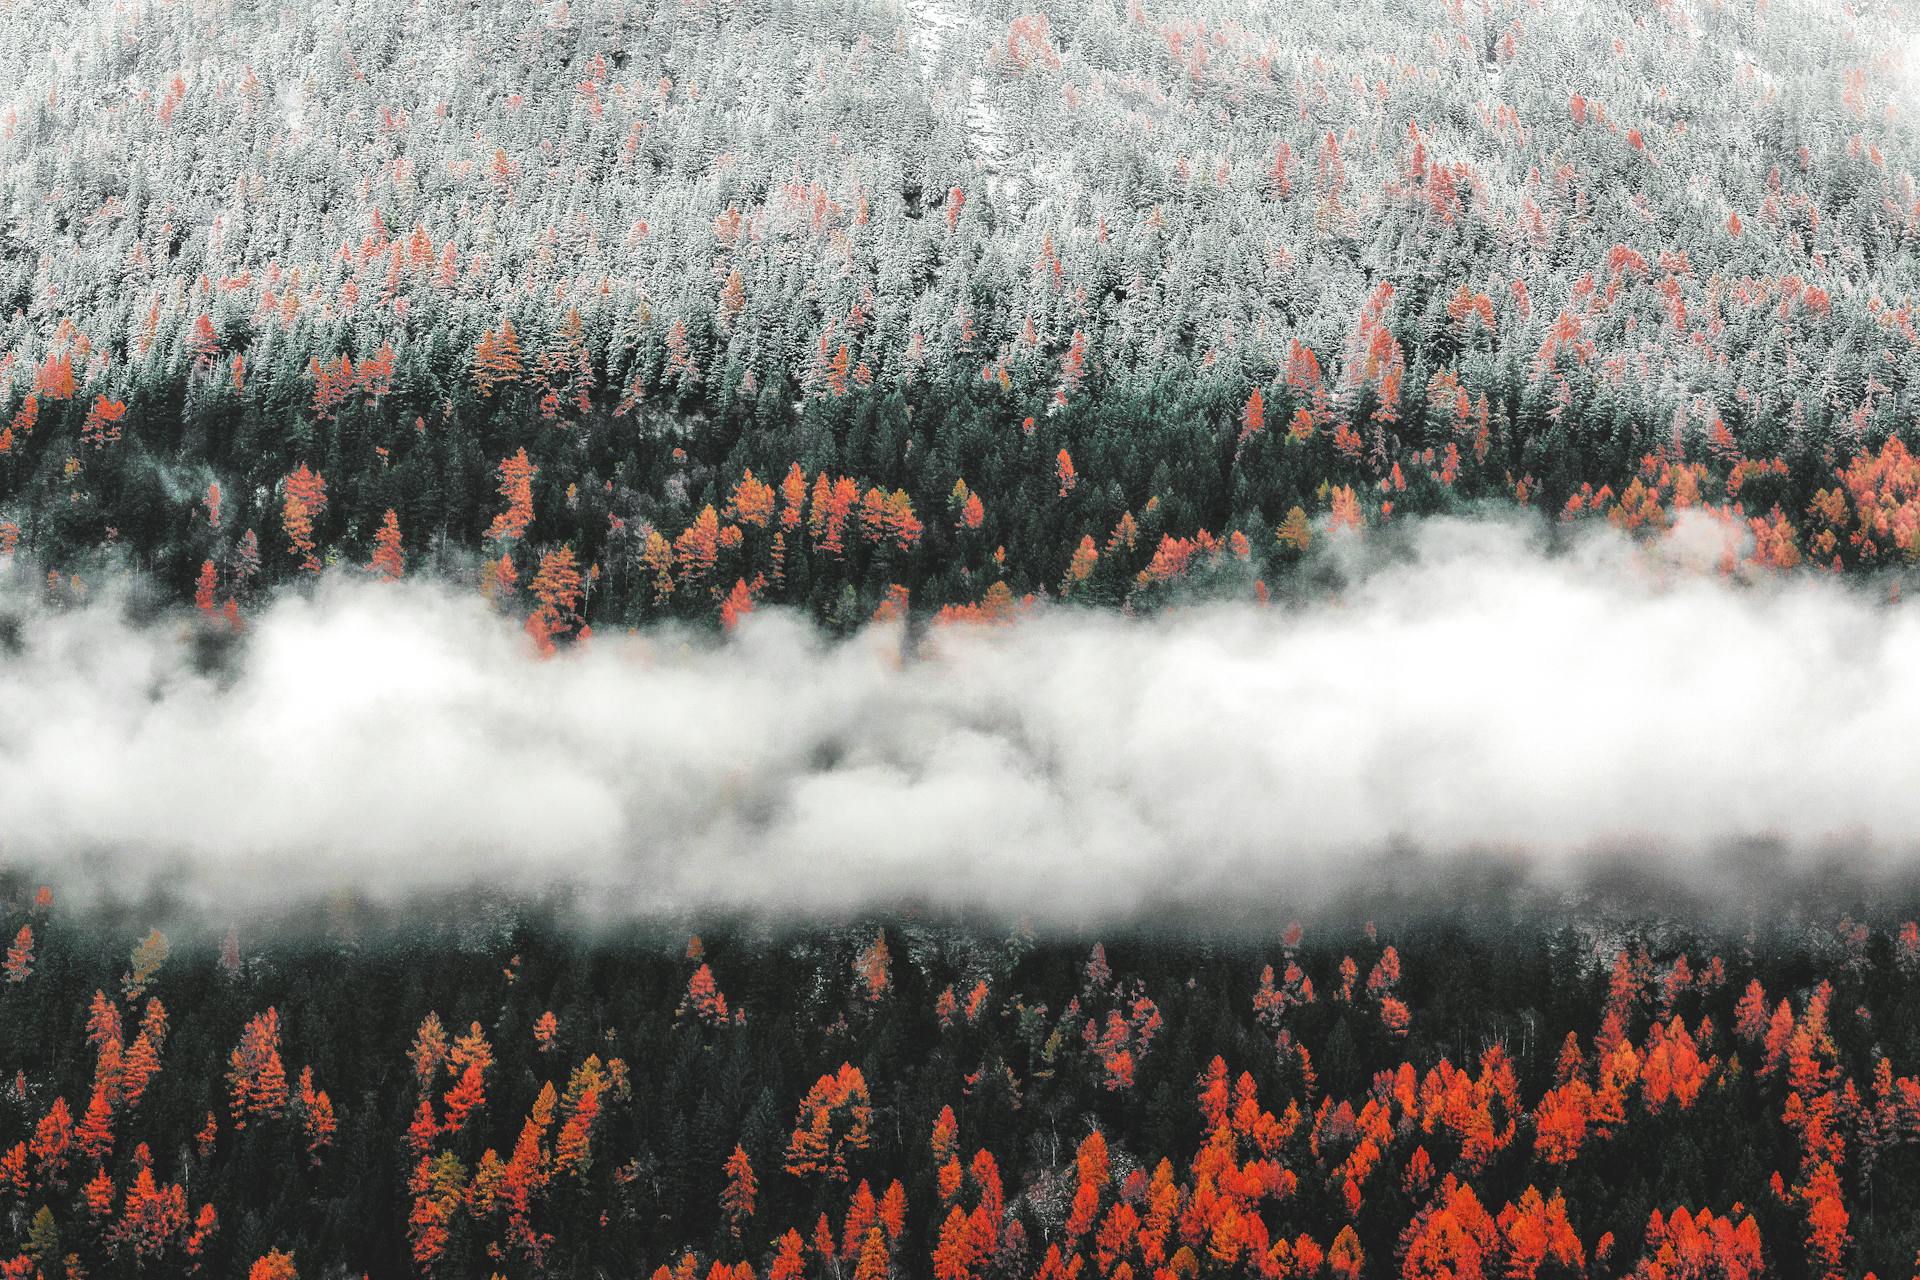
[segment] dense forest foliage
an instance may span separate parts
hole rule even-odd
[[[394,917],[341,899],[313,917],[168,939],[125,913],[67,913],[44,890],[11,895],[0,1006],[0,1271],[10,1277],[254,1276],[663,1276],[698,1280],[1064,1277],[1813,1277],[1906,1276],[1920,1263],[1920,929],[1776,912],[1757,928],[1608,924],[1604,910],[1509,919],[1427,910],[1403,926],[1280,927],[1265,936],[1122,932],[1108,946],[906,918],[794,929],[739,923],[701,940],[653,926],[585,935],[497,901]]]
[[[1890,3],[1713,3],[1059,4],[782,0],[302,6],[297,18],[244,2],[94,7],[19,0],[4,21],[40,37],[0,42],[0,163],[8,209],[0,272],[0,543],[69,594],[112,566],[137,565],[213,611],[330,564],[465,576],[548,633],[674,615],[709,619],[778,600],[846,625],[886,608],[993,617],[1046,597],[1148,606],[1181,581],[1262,595],[1319,532],[1495,501],[1656,531],[1688,507],[1722,522],[1729,568],[1907,566],[1920,548],[1916,364],[1915,21]]]
[[[254,603],[327,573],[450,579],[487,595],[540,643],[663,620],[730,626],[759,604],[791,605],[838,629],[876,617],[991,621],[1060,600],[1145,612],[1192,591],[1283,601],[1317,542],[1436,514],[1522,508],[1656,538],[1684,521],[1729,576],[1866,572],[1901,590],[1920,562],[1919,24],[1891,0],[1125,0],[546,0],[10,2],[0,6],[0,560],[60,605],[129,570],[207,614],[208,667]],[[663,1280],[1052,1280],[1898,1277],[1920,1271],[1920,932],[1890,910],[1762,915],[1745,931],[1588,911],[1477,919],[1430,902],[1402,922],[1217,935],[1200,928],[1068,938],[923,919],[580,930],[510,897],[393,917],[340,898],[299,921],[248,917],[224,938],[7,884],[0,923],[0,1278],[652,1275]]]

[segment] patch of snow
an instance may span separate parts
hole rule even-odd
[[[978,67],[981,61],[976,18],[964,0],[905,0],[908,45],[922,78],[932,89],[935,77],[956,50]],[[1006,161],[1009,149],[1006,125],[984,74],[976,68],[967,79],[964,113],[970,145],[990,173]]]

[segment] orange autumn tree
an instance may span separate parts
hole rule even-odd
[[[327,502],[326,486],[322,476],[303,463],[285,479],[282,524],[293,554],[300,557],[302,571],[318,574],[322,566],[316,554],[314,539],[314,524],[324,512]]]
[[[570,545],[543,554],[538,570],[530,584],[530,589],[540,606],[528,620],[528,631],[543,640],[566,635],[580,623],[579,610],[582,598],[583,580]]]
[[[777,498],[772,487],[759,480],[749,467],[731,494],[724,515],[726,519],[759,528],[766,528],[773,517]]]
[[[245,1130],[250,1120],[277,1119],[284,1113],[288,1102],[288,1081],[280,1053],[280,1027],[277,1009],[271,1007],[249,1020],[238,1043],[229,1055],[227,1076],[230,1114],[235,1130]]]
[[[721,1027],[744,1021],[743,1011],[730,1011],[727,999],[709,965],[703,962],[695,970],[676,1011],[676,1021],[685,1019],[690,1013],[700,1022],[708,1026]]]
[[[672,544],[672,559],[676,564],[679,583],[684,586],[703,580],[715,567],[722,545],[722,531],[715,508],[710,504],[703,508]]]
[[[103,394],[97,396],[82,424],[81,438],[97,450],[117,442],[121,437],[121,422],[125,417],[128,408],[123,401],[110,400]]]
[[[510,542],[522,538],[534,517],[531,480],[539,471],[530,461],[523,446],[512,457],[503,459],[496,467],[500,482],[496,491],[508,501],[506,509],[494,517],[486,532],[487,541]]]
[[[737,627],[741,620],[754,611],[758,604],[754,595],[757,585],[763,581],[757,574],[753,585],[742,579],[738,579],[721,604],[720,619],[723,630],[732,631]]]
[[[158,973],[169,955],[169,945],[165,935],[153,928],[131,952],[128,972],[122,981],[122,989],[130,1000],[138,1000],[144,995],[147,987]]]
[[[1651,1213],[1645,1232],[1645,1252],[1632,1273],[1633,1280],[1667,1280],[1672,1277],[1700,1277],[1704,1280],[1741,1280],[1766,1274],[1758,1223],[1750,1214],[1736,1222],[1732,1214],[1720,1218],[1707,1209],[1692,1213],[1682,1207],[1665,1216],[1657,1209]]]
[[[275,1249],[255,1261],[249,1269],[247,1280],[298,1280],[293,1254]]]
[[[473,376],[476,387],[483,397],[490,397],[498,387],[519,382],[525,373],[520,344],[510,318],[503,317],[499,331],[487,330],[476,345],[473,360]]]
[[[116,1083],[121,1104],[130,1109],[138,1106],[149,1084],[160,1068],[159,1046],[165,1034],[154,1029],[143,1029],[127,1049],[118,1066]]]
[[[204,560],[196,579],[195,606],[200,613],[211,615],[216,611],[217,572],[215,563],[212,559]]]
[[[63,1176],[71,1160],[74,1143],[74,1127],[71,1111],[64,1097],[56,1097],[35,1127],[31,1140],[26,1145],[24,1154],[32,1156],[33,1177],[57,1186],[64,1185]]]
[[[22,925],[7,951],[4,964],[4,978],[7,983],[17,985],[25,982],[31,974],[33,966],[35,941],[31,925]]]
[[[42,396],[54,400],[70,400],[76,392],[76,384],[71,353],[62,351],[48,356],[36,369],[33,386],[35,399]]]
[[[413,1065],[416,1078],[422,1086],[429,1085],[448,1058],[449,1043],[444,1026],[437,1012],[430,1011],[421,1021],[408,1055]]]
[[[856,956],[853,966],[861,994],[868,1004],[877,1003],[888,990],[891,980],[890,971],[891,955],[886,942],[885,931],[877,931],[873,941]]]
[[[889,1251],[881,1228],[876,1226],[868,1230],[861,1247],[852,1275],[852,1280],[886,1280],[890,1273]]]
[[[811,495],[809,531],[818,549],[838,559],[844,554],[844,531],[846,523],[859,497],[858,485],[852,478],[843,476],[830,480],[824,471],[816,477]]]
[[[397,581],[403,577],[405,570],[405,559],[402,547],[402,536],[396,510],[388,509],[375,538],[375,548],[369,567],[370,571],[386,581]]]
[[[568,1086],[561,1100],[561,1124],[554,1143],[553,1166],[556,1174],[584,1175],[590,1167],[592,1151],[592,1134],[602,1110],[603,1097],[610,1083],[598,1056],[590,1055],[570,1076]]]
[[[99,1165],[105,1161],[113,1145],[112,1121],[113,1114],[105,1086],[97,1083],[93,1091],[87,1108],[74,1134],[76,1144],[89,1161]]]
[[[1265,428],[1265,408],[1263,392],[1260,387],[1255,387],[1244,406],[1241,415],[1241,425],[1240,440],[1243,442],[1256,435]]]
[[[316,1165],[320,1162],[321,1154],[333,1144],[337,1124],[333,1107],[327,1091],[316,1089],[311,1065],[302,1068],[298,1082],[297,1107],[309,1158]]]
[[[720,1206],[727,1221],[730,1234],[737,1241],[741,1238],[744,1226],[754,1216],[758,1186],[750,1160],[742,1147],[737,1145],[725,1163],[726,1183],[720,1195]]]
[[[849,1063],[843,1063],[836,1073],[821,1076],[801,1101],[792,1136],[785,1154],[784,1170],[797,1177],[821,1175],[830,1181],[846,1182],[848,1156],[869,1146],[872,1105],[864,1075]]]

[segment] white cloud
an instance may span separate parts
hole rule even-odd
[[[1642,846],[1681,870],[1745,841],[1773,842],[1803,864],[1840,849],[1904,869],[1920,850],[1920,801],[1907,750],[1920,726],[1920,611],[1813,574],[1743,586],[1686,566],[1689,531],[1651,558],[1608,530],[1548,556],[1534,527],[1434,520],[1408,535],[1405,556],[1367,566],[1348,547],[1343,588],[1309,604],[1194,607],[1151,622],[1057,607],[1010,628],[936,628],[923,656],[902,662],[900,632],[884,626],[832,643],[795,617],[760,611],[728,642],[669,632],[597,637],[586,650],[535,662],[518,632],[478,600],[435,586],[334,581],[266,608],[228,668],[197,672],[187,624],[136,625],[111,601],[64,613],[22,604],[18,652],[0,659],[0,831],[7,854],[77,886],[162,884],[192,900],[274,902],[346,888],[389,899],[476,882],[520,891],[571,885],[590,907],[620,915],[682,908],[824,913],[905,902],[1068,920],[1121,916],[1168,902],[1233,910],[1331,895],[1394,872],[1381,850],[1415,847],[1442,864],[1476,850],[1504,850],[1549,879],[1610,850]]]

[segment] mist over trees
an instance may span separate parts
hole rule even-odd
[[[1082,821],[1103,778],[1135,829],[1266,860],[1238,921],[1284,889],[1252,779],[1291,751],[1327,753],[1334,734],[1274,734],[1247,690],[1030,696],[1050,654],[1101,643],[1071,623],[1026,630],[979,686],[944,678],[925,624],[1000,621],[1063,602],[1140,615],[1205,595],[1418,631],[1448,666],[1214,633],[1210,670],[1305,653],[1283,686],[1399,765],[1396,795],[1375,756],[1288,775],[1349,785],[1321,809],[1371,836],[1383,810],[1569,828],[1576,787],[1490,787],[1477,761],[1539,784],[1555,757],[1624,770],[1585,778],[1581,833],[1618,833],[1632,807],[1696,836],[1820,837],[1800,793],[1848,810],[1837,822],[1909,831],[1898,671],[1920,554],[1920,24],[1891,0],[16,0],[0,10],[0,1279],[647,1276],[654,1280],[1866,1280],[1920,1269],[1920,930],[1891,902],[1825,914],[1775,904],[1750,926],[1693,925],[1672,904],[1470,920],[1443,894],[1403,920],[1304,930],[1190,928],[1204,896],[1116,932],[938,923],[931,912],[846,922],[836,877],[914,878],[904,813],[845,806],[868,831],[813,830],[735,901],[792,914],[705,932],[607,913],[598,932],[548,917],[530,887],[454,878],[448,831],[544,856],[626,855],[636,828],[771,832],[806,783],[853,776],[947,801],[941,769],[988,777],[1060,846],[998,839],[1033,875],[1126,826]],[[1338,598],[1329,558],[1401,555],[1396,582],[1460,557],[1421,560],[1404,528],[1517,510],[1653,548],[1630,599],[1780,619],[1783,645],[1746,644],[1735,668],[1690,626],[1610,646],[1645,662],[1800,676],[1783,694],[1764,678],[1689,716],[1648,677],[1598,706],[1502,671],[1500,712],[1423,696],[1489,663],[1461,591],[1435,631],[1409,627],[1412,593]],[[146,839],[177,856],[263,852],[339,883],[350,863],[406,865],[294,920],[239,907],[224,938],[128,872]],[[723,739],[707,693],[836,669],[877,694],[811,730],[769,695]],[[422,703],[361,690],[326,704],[333,639]],[[786,605],[835,631],[879,620],[885,663],[753,610]],[[635,730],[609,693],[720,675]],[[316,801],[358,734],[402,759]],[[19,864],[22,843],[97,892],[58,905]],[[961,843],[1018,830],[1019,811],[943,812]],[[1173,723],[1131,767],[1051,772]],[[489,885],[452,909],[385,914],[405,891]],[[1730,585],[1692,597],[1643,589],[1681,561]],[[1141,672],[1179,671],[1178,647],[1102,646]],[[1736,740],[1685,769],[1688,717]],[[474,628],[478,649],[402,615],[406,601]],[[757,791],[729,743],[778,743]],[[1136,902],[1185,870],[1159,862],[1109,902]],[[306,636],[310,648],[238,651],[229,636]],[[1804,578],[1747,610],[1744,582]]]

